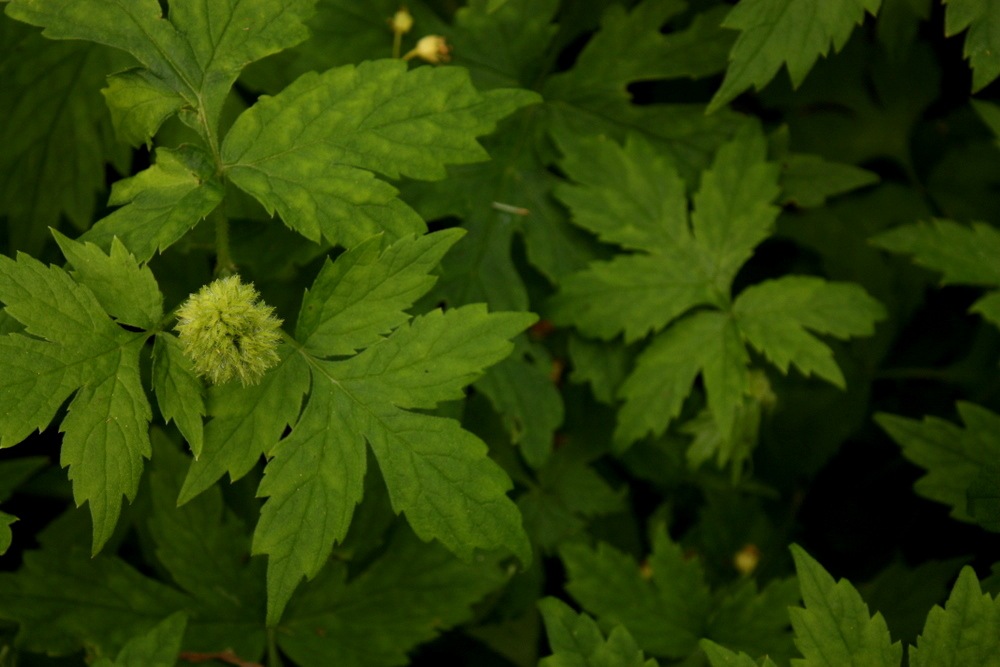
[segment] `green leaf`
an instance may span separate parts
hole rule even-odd
[[[874,667],[898,667],[902,658],[902,647],[898,642],[893,644],[883,617],[877,613],[872,618],[858,591],[846,580],[835,581],[825,569],[802,549],[794,544],[790,546],[795,562],[805,608],[791,608],[790,612],[796,638],[795,642],[805,658],[791,661],[795,667],[862,664]]]
[[[147,334],[124,331],[109,318],[92,291],[58,267],[48,267],[22,254],[16,261],[0,256],[0,298],[6,305],[6,311],[25,325],[27,335],[13,334],[0,338],[0,403],[11,407],[0,416],[0,446],[10,446],[26,438],[34,429],[44,429],[67,398],[75,393],[61,427],[64,434],[60,464],[69,467],[76,504],[88,501],[93,519],[95,554],[110,536],[119,515],[122,494],[132,500],[137,490],[143,459],[151,454],[147,431],[152,413],[139,377],[139,353]]]
[[[133,638],[148,631],[168,615],[191,604],[190,598],[163,584],[144,576],[120,559],[104,555],[93,558],[82,548],[59,548],[25,553],[22,567],[17,572],[0,574],[0,617],[19,622],[18,643],[23,650],[65,656],[78,651],[85,644],[99,647],[108,653],[114,653]]]
[[[182,612],[176,612],[165,619],[151,630],[130,640],[122,649],[113,663],[106,658],[104,663],[110,667],[174,667],[180,653],[181,643],[187,623],[187,616]],[[94,665],[102,665],[101,660]]]
[[[190,359],[185,355],[181,344],[176,336],[160,332],[155,339],[152,360],[153,387],[161,413],[166,423],[173,419],[181,433],[187,441],[196,459],[200,457],[203,449],[204,431],[202,420],[206,413],[204,396],[205,390],[201,381],[194,372]]]
[[[619,154],[613,163],[628,163],[628,187],[617,201],[594,201],[606,195],[602,186],[590,189],[591,197],[581,197],[582,187],[560,190],[559,195],[567,194],[574,219],[600,233],[605,239],[647,251],[618,257],[609,262],[594,263],[587,269],[562,281],[560,293],[551,301],[554,322],[575,325],[586,335],[608,339],[623,331],[627,343],[660,329],[690,308],[700,304],[723,306],[733,277],[755,248],[768,234],[779,209],[770,204],[777,194],[777,166],[766,162],[763,138],[749,130],[719,150],[713,168],[703,174],[700,191],[693,197],[694,209],[689,228],[681,183],[670,166],[658,160],[651,147],[622,147],[590,141],[563,149],[574,155],[563,166],[571,178],[595,182],[588,160],[595,163],[602,153]],[[594,205],[603,218],[598,223],[591,212]],[[642,144],[637,136],[629,142]]]
[[[17,521],[17,517],[4,512],[0,511],[0,555],[6,552],[12,542],[12,533],[10,528],[11,524]]]
[[[627,630],[620,625],[614,627],[606,640],[595,622],[585,614],[578,614],[557,598],[548,597],[537,602],[544,620],[549,642],[553,655],[545,658],[539,663],[540,667],[568,667],[572,665],[582,667],[656,667],[657,661],[651,658],[647,660]]]
[[[192,146],[184,146],[175,150],[160,148],[156,150],[156,163],[135,176],[115,182],[108,205],[122,207],[100,221],[78,240],[91,242],[106,250],[112,246],[113,239],[116,235],[139,262],[146,262],[158,251],[162,252],[213,211],[221,202],[224,192],[222,184],[212,177],[210,157],[202,150]]]
[[[306,291],[297,321],[296,338],[310,354],[336,356],[352,354],[373,344],[410,317],[403,311],[434,284],[435,278],[430,274],[450,247],[465,234],[462,230],[453,229],[419,237],[409,243],[397,243],[383,249],[386,240],[380,236],[373,237],[340,255],[335,263],[327,260],[310,290]]]
[[[222,156],[228,178],[263,204],[269,213],[278,212],[287,225],[313,240],[325,239],[350,247],[383,230],[394,238],[423,230],[423,224],[415,213],[396,198],[396,190],[373,175],[374,171],[395,179],[401,175],[423,179],[443,178],[445,165],[480,161],[488,157],[474,137],[491,132],[497,120],[538,98],[528,91],[498,90],[480,94],[472,88],[466,72],[457,68],[419,68],[407,71],[406,63],[398,60],[381,60],[329,70],[323,74],[306,73],[278,95],[263,98],[239,117],[223,143]]]
[[[228,648],[247,658],[263,653],[265,638],[261,622],[265,612],[265,565],[262,559],[249,559],[250,535],[247,526],[224,504],[221,489],[215,486],[179,508],[176,500],[184,478],[188,458],[157,428],[152,433],[154,452],[149,474],[149,508],[145,516],[149,539],[148,557],[163,566],[173,582],[196,601],[188,606],[192,613],[186,636],[186,649],[197,651],[220,651]]]
[[[577,335],[570,335],[568,350],[573,369],[570,378],[575,383],[589,383],[592,392],[597,400],[607,404],[614,404],[618,389],[634,364],[634,354],[631,348],[614,341],[609,343],[590,340]]]
[[[776,667],[774,662],[769,658],[765,658],[764,662],[760,665],[748,655],[743,652],[736,653],[708,639],[701,639],[699,644],[708,657],[712,667]]]
[[[650,559],[652,578],[644,577],[636,563],[628,556],[602,542],[596,552],[581,544],[567,544],[559,551],[570,577],[566,587],[572,596],[604,623],[623,625],[635,638],[640,647],[651,653],[668,657],[685,657],[693,651],[704,630],[710,608],[710,592],[704,581],[700,566],[696,561],[685,561],[681,549],[660,531],[655,535],[654,552]]]
[[[782,166],[781,185],[783,193],[780,202],[784,204],[792,203],[803,208],[818,208],[824,205],[827,198],[879,182],[879,176],[873,172],[850,165],[828,161],[819,156],[792,153],[784,158]]]
[[[526,343],[522,337],[518,342],[513,355],[493,366],[475,385],[476,390],[483,392],[502,416],[512,444],[519,445],[523,457],[534,469],[543,466],[552,453],[555,430],[562,424],[564,413],[563,403],[557,386],[552,376],[553,361],[543,346]]]
[[[424,544],[403,527],[399,527],[383,555],[359,575],[346,582],[347,567],[342,562],[333,562],[295,596],[289,606],[285,620],[274,634],[282,651],[301,667],[390,667],[404,663],[411,648],[472,617],[471,605],[502,584],[506,577],[492,558],[463,563],[436,544]]]
[[[957,405],[958,412],[966,428],[962,428],[950,422],[934,417],[925,417],[923,422],[880,412],[875,417],[876,422],[901,446],[904,457],[928,471],[914,485],[915,492],[923,496],[952,506],[952,517],[965,521],[971,521],[967,506],[967,491],[983,467],[994,465],[1000,455],[1000,417],[986,408],[960,401]]]
[[[629,12],[622,6],[614,4],[607,8],[602,16],[600,29],[581,52],[573,69],[565,73],[554,75],[544,88],[544,97],[567,101],[596,96],[627,98],[626,87],[629,83],[646,80],[705,77],[724,70],[727,54],[733,42],[731,34],[719,27],[727,9],[717,8],[697,14],[685,29],[665,34],[658,29],[685,10],[687,4],[679,0],[647,0],[638,4]]]
[[[105,163],[114,162],[120,170],[128,166],[128,155],[115,143],[104,101],[97,92],[109,71],[122,67],[122,60],[111,50],[97,45],[80,42],[56,43],[41,37],[37,31],[4,16],[0,18],[0,77],[5,83],[4,101],[0,108],[0,185],[0,214],[6,218],[8,248],[38,255],[48,238],[48,227],[58,227],[63,214],[78,229],[85,229],[92,223],[97,195],[105,189]]]
[[[738,329],[731,318],[720,312],[700,311],[684,318],[661,334],[637,357],[635,368],[619,389],[619,397],[626,401],[620,410],[615,435],[616,446],[622,448],[647,434],[661,435],[672,419],[678,415],[695,379],[700,372],[704,373],[710,406],[722,432],[727,434],[731,427],[741,398],[748,388],[747,364],[749,359]]]
[[[973,70],[972,91],[977,92],[994,80],[1000,73],[1000,39],[996,36],[1000,28],[1000,16],[995,0],[942,0],[946,6],[945,19],[945,35],[950,38],[968,28],[964,44],[963,55],[970,63]]]
[[[92,291],[103,309],[121,323],[141,328],[151,329],[163,314],[163,297],[150,269],[146,266],[140,267],[135,259],[116,237],[112,239],[110,255],[106,255],[95,244],[75,242],[53,229],[53,235],[63,253],[74,269],[70,274],[78,283],[86,286]]]
[[[111,113],[113,123],[118,139],[134,147],[152,143],[152,137],[156,134],[163,122],[179,111],[185,104],[184,97],[162,80],[145,68],[135,68],[107,76],[108,88],[101,89]]]
[[[99,0],[13,0],[5,10],[10,17],[45,28],[43,34],[52,39],[88,40],[108,45],[130,53],[149,70],[144,75],[147,81],[154,80],[160,89],[169,88],[182,98],[185,106],[195,113],[184,121],[198,129],[209,144],[215,144],[219,115],[230,88],[246,64],[294,45],[309,36],[303,22],[311,13],[316,0],[240,0],[224,3],[179,2],[171,6],[168,18],[163,17],[160,4],[154,0],[137,0],[128,4],[110,3]],[[119,118],[135,110],[135,90],[128,94],[109,97],[109,101],[123,105],[115,108],[114,115]],[[120,133],[133,139],[141,132],[155,130],[150,114],[137,124],[119,128]]]
[[[936,606],[930,611],[922,634],[908,652],[909,662],[912,667],[926,667],[972,665],[985,667],[1000,665],[1000,601],[982,592],[974,571],[966,565],[962,570],[944,608]]]
[[[896,253],[912,255],[915,263],[943,274],[942,282],[946,284],[962,283],[992,286],[1000,286],[1000,268],[993,259],[1000,250],[1000,231],[985,223],[974,223],[968,226],[947,220],[933,220],[899,227],[873,237],[871,243]]]
[[[978,474],[967,490],[967,509],[970,516],[981,526],[993,532],[1000,532],[1000,469],[995,465],[989,465],[980,469]]]
[[[874,322],[887,316],[885,309],[859,286],[852,283],[831,283],[818,278],[803,276],[786,276],[749,287],[739,295],[733,307],[740,331],[754,347],[766,355],[785,374],[793,363],[805,374],[814,373],[841,388],[845,387],[844,378],[828,347],[805,330],[844,339],[854,336],[870,336],[874,331]]]
[[[826,55],[832,46],[836,52],[843,48],[855,26],[863,21],[865,12],[875,15],[881,4],[881,0],[833,0],[817,5],[807,0],[744,0],[733,8],[723,22],[724,27],[742,31],[730,53],[730,62],[722,84],[709,105],[708,112],[715,111],[751,86],[760,90],[776,75],[782,64],[786,64],[793,86],[797,88],[820,55]]]
[[[240,479],[277,443],[286,427],[294,423],[300,413],[302,397],[309,389],[309,372],[307,367],[289,346],[283,346],[279,348],[280,362],[265,374],[260,384],[245,387],[232,383],[209,387],[207,395],[207,413],[212,419],[205,424],[203,449],[198,459],[192,461],[177,502],[184,504],[211,486],[224,474],[228,473],[232,482]]]
[[[488,313],[482,304],[431,312],[408,322],[402,311],[433,285],[426,275],[459,234],[446,231],[423,237],[407,237],[381,249],[378,239],[361,244],[325,266],[303,302],[298,334],[306,338],[282,349],[283,363],[266,375],[261,385],[241,389],[218,387],[211,390],[203,456],[193,463],[181,493],[182,503],[209,486],[227,469],[234,479],[246,473],[263,452],[271,458],[258,493],[268,497],[254,539],[254,553],[268,553],[268,623],[275,624],[301,577],[315,577],[335,543],[344,539],[356,503],[360,500],[366,465],[365,440],[371,446],[384,478],[394,511],[405,512],[414,532],[424,540],[437,539],[462,558],[471,558],[474,549],[510,548],[525,563],[531,556],[516,507],[506,496],[511,481],[486,454],[485,444],[451,420],[407,411],[433,408],[440,402],[464,397],[462,389],[511,352],[510,340],[537,318],[527,313]],[[298,398],[308,391],[309,399],[300,415]],[[360,353],[328,362],[327,357],[339,357],[364,347]],[[290,436],[279,441],[286,424],[293,426]]]

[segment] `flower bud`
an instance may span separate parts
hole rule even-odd
[[[401,7],[393,16],[390,20],[390,28],[393,33],[398,34],[405,34],[409,32],[413,26],[414,20],[412,16],[408,11],[406,7]]]
[[[443,61],[446,62],[450,60],[449,54],[451,50],[444,37],[436,35],[429,35],[420,39],[414,49],[403,56],[403,60],[409,60],[414,57],[418,57],[432,64],[438,64]]]
[[[191,297],[177,310],[179,339],[196,372],[216,384],[223,384],[238,376],[244,386],[258,383],[268,368],[277,364],[280,359],[275,349],[281,340],[279,331],[282,321],[273,316],[274,309],[260,301],[258,293],[251,284],[243,285],[237,274],[211,282]]]

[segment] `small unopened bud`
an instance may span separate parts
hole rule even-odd
[[[733,561],[734,566],[742,575],[751,575],[756,568],[761,558],[761,553],[758,547],[752,544],[746,544],[740,551],[735,554]]]
[[[397,11],[389,21],[391,32],[398,34],[405,34],[410,31],[414,23],[414,19],[405,6]]]
[[[414,57],[418,57],[432,64],[438,64],[441,62],[446,62],[450,60],[449,54],[451,50],[444,37],[436,35],[429,35],[420,39],[414,49],[403,56],[403,60],[409,60]]]
[[[215,384],[222,384],[238,377],[244,386],[257,384],[267,370],[277,364],[279,359],[276,349],[281,339],[279,331],[282,321],[273,316],[273,308],[261,302],[252,284],[244,285],[237,274],[214,281],[189,298],[177,311],[179,339],[187,356],[192,360],[195,371]]]

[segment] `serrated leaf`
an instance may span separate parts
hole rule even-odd
[[[218,651],[229,648],[246,657],[262,654],[265,639],[261,623],[265,605],[265,568],[262,559],[249,559],[250,543],[249,530],[223,502],[221,489],[217,486],[181,507],[177,506],[178,493],[182,483],[188,458],[158,430],[154,428],[152,436],[154,451],[149,478],[150,504],[146,522],[150,546],[148,557],[162,565],[173,582],[197,601],[188,607],[194,612],[188,627],[186,646],[195,651]]]
[[[622,448],[647,434],[660,435],[677,415],[698,374],[704,371],[710,406],[723,434],[729,432],[740,399],[747,389],[746,363],[749,359],[737,328],[730,317],[717,311],[700,311],[682,319],[661,334],[637,357],[634,369],[619,389],[619,395],[625,402],[621,408],[615,433],[616,446]]]
[[[785,157],[782,166],[781,185],[783,193],[780,201],[784,204],[791,203],[804,208],[817,208],[824,205],[827,198],[879,182],[879,176],[873,172],[851,165],[828,161],[819,156],[793,153]]]
[[[719,26],[726,13],[726,8],[717,8],[697,14],[685,30],[665,34],[659,29],[686,9],[686,3],[679,0],[646,0],[629,11],[617,4],[607,7],[601,20],[601,29],[586,45],[571,71],[553,76],[544,89],[545,97],[561,100],[572,100],[600,95],[627,98],[626,85],[635,81],[681,78],[698,78],[717,73],[725,67],[725,57],[733,42],[733,36]]]
[[[1000,73],[1000,39],[996,36],[1000,28],[1000,6],[993,0],[943,0],[946,7],[945,18],[945,35],[951,37],[969,28],[965,38],[963,53],[964,57],[969,60],[973,71],[972,92],[977,92],[994,80]]]
[[[409,318],[403,311],[434,284],[435,278],[429,274],[447,251],[464,234],[461,230],[454,229],[420,237],[414,241],[394,244],[383,250],[384,238],[380,236],[373,237],[340,255],[336,263],[327,261],[314,282],[312,289],[306,291],[297,323],[296,337],[307,351],[318,356],[335,356],[352,354],[371,345]]]
[[[118,237],[139,262],[147,262],[158,251],[162,252],[212,212],[222,200],[225,188],[216,180],[211,178],[210,158],[204,151],[192,146],[184,146],[175,150],[160,148],[156,150],[156,164],[134,176],[117,182],[113,186],[109,205],[122,207],[95,224],[93,228],[78,239],[93,243],[105,250],[110,249],[114,237]]]
[[[490,132],[498,119],[538,98],[528,91],[500,90],[477,94],[464,71],[456,68],[419,68],[409,71],[404,61],[382,60],[332,69],[321,75],[306,73],[278,95],[263,98],[238,118],[221,149],[226,173],[235,184],[258,199],[270,213],[277,211],[287,225],[313,240],[325,239],[350,247],[376,233],[386,231],[393,239],[425,228],[415,213],[396,198],[396,189],[374,177],[374,171],[395,179],[402,175],[423,179],[443,178],[445,165],[480,161],[488,157],[474,137]]]
[[[913,667],[928,667],[970,665],[993,667],[1000,664],[1000,601],[982,592],[974,571],[968,565],[962,569],[943,610],[939,605],[932,608],[916,646],[911,646],[908,652],[909,664]]]
[[[699,643],[700,647],[704,650],[709,660],[712,667],[776,667],[774,662],[769,658],[765,658],[764,662],[760,664],[744,652],[734,652],[708,639],[702,639]]]
[[[1000,532],[1000,469],[995,465],[988,465],[980,469],[978,474],[967,489],[967,508],[968,512],[978,524],[988,530],[995,532]]]
[[[113,123],[117,137],[122,141],[134,147],[149,144],[163,122],[175,114],[185,103],[184,97],[162,80],[145,68],[134,68],[107,76],[108,87],[101,90],[110,109]]]
[[[793,543],[791,548],[802,593],[804,608],[797,607],[789,609],[795,633],[795,642],[805,658],[791,661],[795,667],[862,664],[874,667],[898,667],[902,658],[902,646],[897,642],[893,644],[884,620],[878,612],[872,617],[857,590],[846,580],[835,581],[825,569],[802,549]]]
[[[202,419],[206,413],[203,384],[194,371],[190,359],[185,355],[181,344],[175,336],[164,333],[156,335],[153,351],[152,365],[153,388],[157,398],[158,405],[166,423],[173,419],[181,433],[187,441],[196,459],[200,457],[203,448],[204,430]]]
[[[154,0],[135,0],[127,4],[105,2],[101,0],[14,0],[5,10],[10,17],[45,28],[43,34],[52,39],[76,39],[98,42],[129,52],[147,68],[150,78],[158,79],[161,86],[170,88],[183,98],[185,106],[197,112],[197,118],[185,120],[198,129],[209,143],[215,143],[219,115],[230,88],[245,65],[300,42],[309,35],[302,21],[311,14],[315,0],[239,0],[223,3],[178,2],[171,6],[168,18],[163,16],[160,4]],[[126,102],[126,107],[116,109],[116,115],[133,109],[133,100],[127,96],[121,99],[111,98],[111,102]],[[144,131],[153,127],[147,119],[141,126]]]
[[[805,374],[814,373],[841,388],[845,386],[843,375],[833,359],[832,350],[808,333],[805,329],[843,339],[855,336],[870,336],[874,331],[874,322],[886,317],[885,308],[854,283],[832,283],[818,278],[803,276],[786,276],[749,287],[737,297],[733,307],[740,331],[754,347],[766,355],[782,372],[787,373],[790,364],[794,364]]]
[[[722,23],[724,27],[742,31],[730,53],[730,63],[721,86],[709,105],[708,112],[715,111],[751,86],[760,90],[773,78],[783,64],[787,66],[793,86],[797,88],[820,55],[826,55],[831,47],[838,52],[843,48],[855,26],[864,20],[865,12],[876,15],[882,0],[832,0],[819,5],[807,0],[744,0],[731,10]]]
[[[289,605],[285,620],[275,634],[281,650],[302,667],[392,667],[407,662],[406,652],[472,616],[471,605],[502,584],[505,578],[495,560],[488,558],[469,564],[461,562],[438,545],[422,543],[402,526],[394,535],[385,553],[360,575],[346,582],[347,567],[341,562],[331,563],[315,580],[305,585]]]
[[[62,214],[78,229],[85,229],[92,223],[97,195],[105,189],[105,162],[127,163],[127,154],[115,142],[104,101],[97,92],[108,72],[122,66],[122,59],[103,46],[78,42],[55,43],[42,37],[36,31],[5,16],[0,18],[0,78],[4,80],[5,91],[0,110],[0,185],[0,214],[6,217],[8,248],[38,255],[48,238],[48,227],[58,228]]]
[[[309,351],[297,341],[287,363],[312,379],[308,404],[299,419],[297,402],[247,455],[245,444],[233,445],[213,462],[196,474],[196,462],[182,492],[182,500],[209,484],[237,459],[244,473],[263,450],[272,456],[259,492],[269,497],[254,539],[254,552],[269,554],[268,623],[278,623],[285,604],[302,577],[314,577],[337,541],[344,539],[355,505],[361,498],[366,461],[365,440],[371,446],[382,472],[394,511],[405,512],[412,528],[423,540],[437,539],[463,558],[470,558],[474,549],[511,548],[525,563],[531,556],[515,505],[505,496],[511,481],[486,454],[485,444],[452,420],[405,411],[409,408],[433,408],[440,402],[464,397],[463,388],[512,351],[510,340],[537,318],[527,313],[488,313],[482,304],[432,312],[408,322],[402,312],[434,282],[424,278],[457,235],[451,231],[423,237],[408,237],[382,249],[374,242],[365,243],[328,264],[302,304],[322,316],[307,318],[301,332],[305,335],[359,325],[360,336],[348,337],[348,348],[333,335],[312,337]],[[256,390],[261,400],[276,401],[286,394],[288,381],[278,381]],[[342,283],[353,291],[355,283],[374,299],[370,307],[365,300],[344,302]],[[331,362],[322,358],[364,347],[361,353]],[[292,433],[275,447],[285,422],[293,424]],[[212,425],[221,420],[217,415],[206,428],[206,461]],[[245,396],[238,409],[247,410]]]
[[[699,565],[694,561],[685,561],[680,548],[661,533],[657,533],[651,558],[652,580],[643,577],[637,564],[628,556],[604,543],[600,544],[596,552],[581,544],[566,544],[559,551],[571,579],[566,587],[570,594],[603,622],[623,625],[636,639],[639,646],[653,654],[671,657],[685,657],[693,651],[703,633],[709,610],[710,594]]]
[[[971,521],[967,508],[967,491],[983,467],[995,464],[1000,456],[1000,417],[986,408],[960,401],[956,406],[966,429],[961,428],[950,422],[931,416],[925,417],[923,422],[880,412],[875,417],[876,422],[901,446],[904,457],[928,471],[914,485],[915,492],[923,496],[952,506],[952,517],[965,521]]]
[[[573,369],[570,378],[572,382],[588,383],[595,398],[603,403],[614,404],[618,389],[632,368],[634,361],[634,350],[615,341],[609,343],[589,340],[574,334],[569,339],[568,351]]]
[[[115,652],[132,638],[147,631],[168,615],[191,604],[190,598],[163,584],[146,577],[118,558],[104,555],[93,558],[82,548],[62,549],[25,552],[23,566],[15,573],[0,573],[0,617],[19,622],[18,642],[21,649],[55,655],[67,655],[80,650],[85,642],[109,652]]]
[[[277,443],[286,427],[294,423],[300,412],[302,398],[309,386],[309,370],[298,355],[286,345],[279,349],[280,363],[266,372],[259,384],[245,387],[232,383],[210,387],[207,396],[207,413],[211,418],[204,427],[204,443],[201,456],[192,462],[179,496],[177,503],[184,504],[208,488],[227,472],[232,482],[241,478]]]
[[[1000,231],[985,223],[974,223],[968,226],[947,220],[935,220],[898,227],[872,238],[871,243],[896,253],[912,255],[915,263],[944,274],[941,281],[947,284],[962,283],[993,286],[1000,285],[1000,269],[994,259],[1000,251]]]
[[[142,469],[142,459],[151,455],[147,431],[152,414],[139,377],[139,353],[147,334],[127,332],[115,324],[106,314],[92,291],[76,282],[59,267],[48,267],[23,254],[16,261],[0,256],[0,301],[6,304],[6,311],[25,325],[27,335],[13,334],[0,338],[0,405],[9,406],[0,417],[0,447],[18,443],[36,429],[45,429],[65,400],[75,393],[61,427],[64,434],[60,464],[68,467],[77,506],[89,501],[94,527],[94,550],[95,554],[110,536],[119,515],[122,495],[134,499]]]
[[[557,598],[548,597],[537,602],[544,620],[549,642],[553,655],[542,659],[539,663],[540,667],[568,667],[572,665],[582,667],[655,667],[659,664],[653,659],[647,660],[627,630],[621,624],[614,627],[606,640],[595,622],[585,614],[578,614]]]
[[[63,253],[74,269],[70,273],[77,282],[89,288],[105,311],[120,322],[131,326],[149,329],[153,327],[163,315],[163,297],[150,269],[146,266],[140,267],[135,259],[117,238],[113,238],[109,256],[92,243],[78,243],[53,230],[53,235]]]
[[[176,612],[166,618],[148,632],[135,637],[125,644],[114,662],[104,659],[104,663],[110,667],[174,667],[181,649],[181,643],[187,623],[187,616],[182,612]],[[94,665],[99,667],[103,662],[99,660]]]

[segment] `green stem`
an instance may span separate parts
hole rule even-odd
[[[214,274],[218,278],[223,278],[236,273],[236,268],[233,262],[231,254],[229,238],[229,224],[221,203],[211,214],[215,228],[216,234],[216,252],[217,260]]]
[[[275,627],[267,627],[267,641],[268,667],[282,667],[282,661],[278,652],[277,644],[275,636]]]

